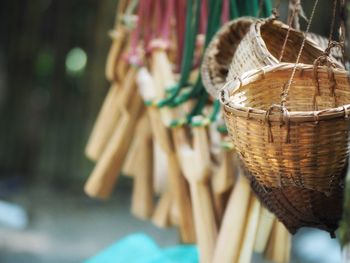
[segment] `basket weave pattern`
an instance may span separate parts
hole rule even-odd
[[[274,104],[280,100],[281,89],[287,81],[291,73],[293,64],[281,64],[279,65],[265,68],[265,72],[261,71],[255,71],[242,77],[242,83],[236,81],[228,84],[223,90],[221,100],[225,106],[225,118],[231,136],[237,151],[250,173],[262,185],[268,187],[284,187],[293,186],[329,193],[341,183],[341,173],[347,161],[349,152],[348,141],[348,132],[349,120],[347,116],[349,110],[350,96],[350,90],[346,72],[341,70],[334,70],[333,74],[334,80],[330,79],[328,70],[324,68],[318,70],[319,89],[316,84],[313,66],[302,65],[298,66],[297,72],[286,103],[289,113],[282,113],[279,108],[271,110],[270,106]]]
[[[245,36],[255,19],[250,17],[241,17],[225,24],[216,34],[208,46],[204,55],[201,69],[201,73],[204,86],[209,94],[213,97],[217,98],[219,90],[224,86],[232,59],[238,45],[243,37]]]
[[[288,31],[288,26],[277,20],[260,20],[252,24],[248,32],[238,46],[232,60],[227,80],[231,80],[247,71],[260,68],[269,65],[275,65],[279,63],[279,58],[281,54],[281,49]],[[290,31],[281,62],[292,62],[294,63],[304,37],[303,33],[292,29]],[[314,60],[323,54],[323,50],[315,43],[318,41],[324,42],[322,37],[318,38],[314,36],[315,42],[307,38],[299,63],[313,64]]]

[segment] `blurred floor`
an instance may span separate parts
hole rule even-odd
[[[130,203],[130,181],[124,178],[123,182],[119,184],[115,194],[110,200],[103,202],[92,200],[84,195],[82,191],[52,188],[38,185],[29,187],[10,196],[10,201],[24,206],[29,213],[29,226],[24,230],[16,230],[0,225],[0,263],[72,263],[82,262],[130,233],[143,232],[149,235],[162,247],[172,246],[178,243],[177,231],[173,228],[165,230],[156,228],[148,221],[142,221],[135,218],[129,213]],[[303,229],[294,237],[293,262],[298,263],[340,263],[340,249],[336,240],[330,239],[327,233],[315,230]],[[253,263],[261,262],[261,256],[255,255]]]
[[[83,193],[75,194],[70,191],[60,191],[49,189],[45,187],[34,186],[21,192],[10,200],[26,207],[29,212],[29,226],[24,230],[13,230],[0,225],[0,263],[7,263],[77,263],[94,255],[101,250],[130,233],[143,232],[150,235],[161,246],[168,246],[177,244],[177,234],[175,229],[162,230],[158,229],[148,222],[142,221],[135,218],[129,213],[130,201],[130,195],[127,189],[119,189],[113,197],[106,202],[94,201],[86,197]]]

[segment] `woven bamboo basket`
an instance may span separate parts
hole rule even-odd
[[[241,40],[246,34],[248,32],[251,25],[256,19],[249,17],[241,17],[225,24],[216,34],[208,46],[204,55],[201,70],[202,81],[206,90],[212,97],[217,98],[219,90],[224,86],[231,62],[236,49]]]
[[[244,48],[253,46],[258,51],[253,54],[248,48],[243,50],[250,53],[249,56],[261,54],[261,63],[255,62],[245,65],[243,60],[244,67],[236,65],[238,61],[233,62],[234,68],[230,75],[229,79],[241,75],[245,71],[260,67],[265,65],[278,63],[278,60],[286,33],[289,27],[278,21],[258,20],[252,17],[241,17],[225,24],[216,34],[208,46],[203,57],[203,62],[201,68],[201,73],[204,86],[208,93],[214,98],[218,97],[219,90],[223,87],[226,82],[232,60],[241,41],[247,34],[249,30],[251,35],[247,37],[239,50]],[[312,56],[304,55],[304,62],[312,63],[315,58],[321,54],[322,50],[326,49],[328,45],[328,39],[314,33],[307,33],[308,38],[307,47]],[[291,29],[288,48],[293,49],[296,54],[298,49],[303,38],[302,33]],[[341,51],[332,49],[331,54],[338,62],[341,62]],[[265,43],[265,39],[272,37],[272,41],[278,40],[279,45],[274,46],[270,45],[270,40]],[[294,62],[295,57],[290,58],[286,56],[283,61],[290,62]],[[262,32],[262,38],[258,39],[254,37]],[[292,46],[295,38],[299,46]],[[271,57],[264,62],[263,57]],[[241,56],[241,53],[238,53],[235,59]],[[259,52],[260,47],[265,51]],[[254,22],[257,23],[251,28]]]
[[[238,79],[227,83],[220,93],[220,100],[224,107],[225,120],[236,150],[239,155],[254,190],[262,201],[286,226],[291,233],[295,233],[301,226],[316,227],[327,231],[333,234],[341,217],[344,180],[347,168],[347,161],[349,153],[350,95],[350,86],[347,72],[341,69],[335,69],[324,67],[315,67],[311,65],[298,64],[296,68],[296,74],[287,98],[285,110],[275,103],[279,103],[282,89],[291,76],[294,64],[286,63],[247,72]]]
[[[278,65],[265,67],[259,70],[253,70],[242,75],[241,78],[227,83],[220,93],[220,100],[224,106],[225,120],[235,147],[249,173],[264,187],[273,188],[280,188],[292,186],[318,191],[329,195],[343,183],[342,172],[347,161],[349,151],[348,140],[349,135],[350,89],[347,72],[341,69],[330,69],[326,67],[315,67],[311,65],[298,64],[294,80],[289,92],[285,109],[278,105],[282,88],[288,81],[295,64],[282,63]]]
[[[299,50],[304,38],[304,33],[290,28],[282,22],[275,20],[268,20],[259,20],[252,24],[248,32],[239,44],[234,54],[228,75],[226,80],[231,80],[247,71],[269,65],[275,65],[281,62],[295,62]],[[325,41],[322,37],[318,37],[314,34],[310,34],[312,40],[308,37],[305,42],[305,46],[299,61],[300,63],[313,64],[314,60],[323,54],[323,50],[318,43],[319,41],[322,46]],[[284,43],[289,28],[288,40],[286,43],[281,61],[279,61]],[[339,68],[342,65],[338,64]]]

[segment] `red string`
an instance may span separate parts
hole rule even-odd
[[[184,0],[176,0],[175,3],[176,3],[175,7],[176,13],[176,25],[177,45],[178,49],[177,56],[177,65],[176,69],[179,73],[181,65],[181,60],[183,55],[184,47],[185,24],[186,16],[186,1]]]
[[[223,24],[229,21],[230,14],[229,13],[229,0],[223,0],[222,7],[222,13],[221,20],[222,24]]]
[[[200,17],[199,34],[205,34],[206,30],[207,30],[208,18],[208,2],[207,0],[203,0],[201,4]]]
[[[172,18],[175,7],[175,5],[174,0],[168,0],[168,3],[164,5],[166,5],[166,10],[163,21],[162,34],[162,39],[166,41],[167,42],[169,42],[170,37],[171,23]]]

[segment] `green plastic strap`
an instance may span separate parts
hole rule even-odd
[[[271,14],[272,9],[272,5],[271,0],[265,0],[264,3],[264,7],[263,11],[264,17],[269,17]]]
[[[236,0],[230,0],[230,18],[233,19],[238,18],[239,16],[238,8]]]
[[[165,106],[169,104],[176,98],[182,88],[188,81],[191,72],[193,59],[194,57],[199,20],[201,0],[188,0],[187,3],[186,26],[184,51],[182,59],[181,72],[181,76],[177,87],[174,93],[169,97],[158,102],[157,106],[161,107]]]

